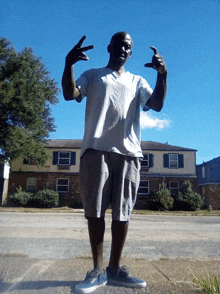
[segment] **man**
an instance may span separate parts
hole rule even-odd
[[[109,61],[106,67],[86,71],[75,81],[73,73],[73,65],[80,60],[89,60],[84,52],[94,48],[94,46],[81,47],[86,35],[79,42],[67,55],[62,81],[63,93],[65,100],[75,100],[80,102],[83,97],[87,97],[85,121],[85,132],[81,152],[80,171],[81,189],[85,212],[85,216],[88,220],[88,229],[93,257],[94,269],[87,273],[85,280],[76,287],[80,293],[89,293],[106,284],[107,280],[118,285],[130,287],[146,287],[146,282],[133,277],[126,267],[120,267],[120,261],[128,229],[131,212],[135,204],[140,178],[140,158],[143,157],[140,145],[140,105],[145,111],[150,109],[161,111],[165,100],[167,85],[167,70],[162,57],[158,53],[156,47],[149,47],[155,52],[151,63],[144,64],[147,67],[151,67],[158,71],[156,85],[153,91],[144,78],[134,75],[125,70],[125,64],[132,54],[133,41],[130,35],[125,32],[118,32],[112,38],[108,47]],[[112,244],[109,264],[106,270],[107,276],[103,270],[103,244],[105,228],[104,216],[110,202],[112,207]]]

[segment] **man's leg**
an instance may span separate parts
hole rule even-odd
[[[105,224],[104,218],[88,218],[88,226],[90,241],[93,258],[94,268],[96,270],[102,271],[103,269],[103,244],[104,240]]]
[[[107,276],[105,272],[104,270],[103,272],[103,241],[104,237],[105,225],[104,218],[88,218],[88,227],[89,233],[92,252],[94,265],[94,269],[88,272],[87,273],[85,280],[80,283],[76,287],[77,292],[84,293],[90,293],[94,291],[98,288],[102,286],[105,286],[107,282]]]
[[[123,266],[124,267],[120,267],[120,262],[123,249],[127,234],[129,222],[116,221],[112,221],[112,244],[110,260],[109,265],[106,270],[107,272],[108,281],[114,284],[121,286],[135,288],[141,288],[146,287],[147,283],[146,282],[135,277],[131,274],[127,267]]]
[[[119,268],[120,264],[121,257],[127,235],[129,222],[112,220],[112,243],[110,259],[109,264],[109,268],[112,270],[116,270]]]

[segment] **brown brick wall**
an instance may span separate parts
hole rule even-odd
[[[215,184],[217,185],[209,185],[201,186],[199,187],[200,193],[204,198],[205,200],[205,206],[208,208],[210,206],[215,210],[219,210],[220,208],[220,184]]]
[[[61,173],[39,173],[33,172],[35,173],[27,172],[11,172],[10,177],[9,184],[9,188],[8,195],[10,195],[16,192],[16,187],[17,187],[21,186],[24,191],[26,191],[27,179],[30,178],[36,178],[37,180],[37,190],[42,190],[45,188],[51,189],[55,191],[56,191],[56,182],[57,178],[64,178],[69,179],[69,192],[64,194],[60,194],[60,205],[76,205],[81,204],[80,191],[79,174]],[[10,200],[8,196],[8,204],[11,204]]]
[[[150,177],[147,175],[141,174],[143,180],[148,180],[149,182],[149,196],[145,197],[139,197],[137,198],[137,202],[135,208],[141,208],[150,198],[154,196],[155,192],[157,192],[159,188],[159,184],[161,184],[163,180],[167,186],[168,189],[169,187],[169,182],[172,181],[177,181],[179,184],[179,190],[181,190],[185,181],[186,180],[190,180],[190,181],[192,184],[192,188],[195,192],[199,192],[199,188],[197,178],[189,178],[185,177],[181,178],[173,177]]]
[[[169,182],[172,181],[177,181],[179,184],[179,190],[181,190],[185,181],[186,180],[190,180],[190,181],[192,184],[192,189],[197,192],[199,192],[199,188],[197,178],[190,178],[184,177],[186,178],[168,177],[150,177],[142,175],[140,176],[144,177],[144,179],[149,181],[150,195],[153,195],[159,188],[159,184],[161,184],[163,180],[169,189]]]
[[[69,193],[64,194],[60,194],[60,205],[76,206],[80,206],[82,202],[80,196],[80,187],[79,174],[62,173],[56,172],[58,173],[39,173],[33,172],[35,173],[27,172],[11,172],[10,176],[9,185],[9,190],[8,195],[10,195],[16,192],[16,187],[22,186],[22,190],[26,191],[27,179],[30,178],[37,178],[37,190],[41,190],[45,188],[50,188],[48,189],[56,190],[56,178],[69,178]],[[169,181],[178,181],[180,191],[185,180],[189,179],[193,186],[193,190],[199,192],[197,178],[187,178],[165,177],[166,178],[158,177],[150,177],[145,174],[145,180],[149,180],[150,194],[149,196],[153,196],[155,192],[159,189],[159,184],[164,180],[169,188]],[[149,199],[149,197],[146,199],[138,199],[136,207],[137,208]],[[8,205],[12,204],[8,197]]]

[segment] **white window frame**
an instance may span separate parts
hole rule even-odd
[[[141,162],[142,163],[147,162],[147,165],[142,165],[141,163],[141,167],[144,168],[149,168],[149,153],[145,153],[142,155],[147,156],[147,159],[145,159],[145,156]]]
[[[59,151],[58,156],[58,165],[70,165],[71,163],[71,152],[67,151]],[[69,156],[68,158],[61,157],[59,156],[63,153],[66,153],[67,154],[68,152]],[[68,160],[68,163],[61,163],[61,160]]]
[[[149,194],[149,190],[150,192],[149,187],[149,180],[144,180],[144,179],[140,181],[140,183],[143,182],[147,182],[148,183],[147,186],[140,186],[139,184],[139,188],[143,188],[146,189],[146,187],[148,192],[146,193],[142,193],[138,192],[138,195],[141,196],[146,196],[144,195],[148,196]]]
[[[172,190],[177,190],[177,195],[179,191],[179,182],[177,181],[170,181],[169,184],[169,189],[172,195]],[[176,183],[177,185],[177,187],[171,187],[171,183]]]
[[[178,169],[179,165],[178,167],[179,164],[178,163],[178,154],[174,153],[170,154],[169,155],[169,168],[173,168]],[[175,157],[177,158],[174,158]]]
[[[27,178],[26,191],[28,192],[32,192],[30,193],[36,192],[37,188],[37,179],[35,178]],[[32,183],[34,182],[34,184],[29,184],[29,182],[33,182]],[[30,187],[35,187],[32,189],[30,189]]]
[[[67,178],[57,178],[56,183],[56,191],[59,193],[68,193],[69,191],[69,179]],[[59,181],[60,180],[67,180],[68,182],[68,184],[66,185],[62,185],[58,183]],[[68,187],[67,191],[60,191],[59,192],[58,187],[62,187],[60,186],[64,187]]]

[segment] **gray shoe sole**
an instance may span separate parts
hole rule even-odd
[[[138,283],[131,283],[123,281],[119,281],[111,279],[108,279],[108,283],[109,282],[112,284],[124,287],[135,288],[144,288],[148,285],[147,284],[145,281]]]
[[[94,292],[94,291],[100,287],[105,286],[107,283],[107,281],[103,282],[102,284],[98,285],[94,285],[93,287],[87,288],[79,288],[76,286],[75,290],[80,293],[84,293],[86,294]]]

